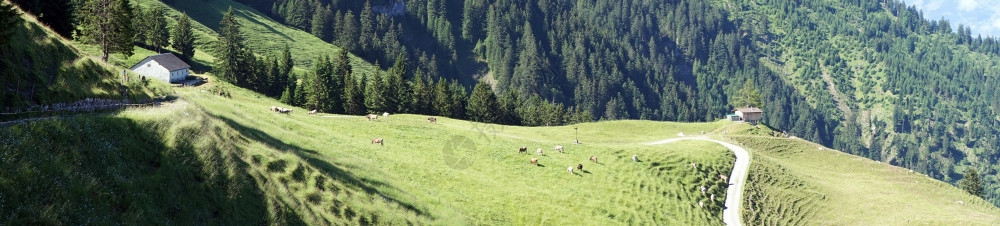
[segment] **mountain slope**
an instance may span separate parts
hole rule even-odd
[[[141,100],[163,95],[169,90],[162,82],[152,81],[144,84],[140,82],[137,75],[129,73],[130,82],[122,82],[121,69],[105,64],[83,53],[71,42],[58,36],[50,29],[39,24],[36,18],[21,11],[21,22],[14,27],[8,43],[0,44],[0,75],[0,83],[4,84],[0,89],[0,112],[6,113],[31,110],[36,112],[38,106],[74,102],[88,98]]]

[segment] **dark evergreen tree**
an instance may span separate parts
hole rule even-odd
[[[219,35],[215,51],[216,60],[214,69],[217,76],[226,81],[240,86],[244,86],[246,81],[244,77],[248,76],[247,71],[252,56],[245,47],[243,36],[240,31],[241,24],[235,18],[232,7],[230,7],[220,23]]]
[[[166,15],[162,8],[154,5],[145,11],[143,16],[149,22],[143,27],[142,31],[136,33],[145,33],[146,38],[145,43],[154,47],[157,52],[161,52],[162,48],[170,44],[169,40],[170,36]]]
[[[119,53],[128,56],[133,55],[133,39],[135,35],[132,18],[134,12],[129,0],[86,0],[82,2],[82,6],[79,13],[81,26],[79,36],[84,42],[97,44],[101,49],[101,60],[106,62],[111,53]]]
[[[468,118],[474,121],[488,123],[495,123],[498,121],[500,110],[498,99],[488,84],[480,82],[475,87],[468,101],[467,110]]]
[[[983,184],[976,170],[970,167],[965,171],[962,179],[960,183],[960,187],[967,192],[975,196],[979,197],[983,197]]]
[[[385,84],[385,79],[378,70],[373,70],[372,74],[366,78],[367,83],[364,95],[364,102],[369,113],[377,113],[387,111],[389,107],[386,94],[387,84]],[[379,68],[377,61],[375,69]]]
[[[192,30],[190,18],[185,14],[183,14],[178,20],[171,34],[172,43],[171,46],[180,53],[180,57],[185,60],[189,61],[193,58],[195,50],[194,42],[195,38]]]
[[[332,42],[333,22],[333,15],[329,6],[325,7],[320,7],[315,10],[311,20],[312,24],[311,31],[313,35],[327,42]],[[316,4],[319,5],[318,1]]]

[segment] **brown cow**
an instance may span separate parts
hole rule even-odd
[[[427,118],[428,122],[433,123],[437,124],[436,123],[437,119],[434,117],[431,117]]]
[[[531,158],[530,163],[537,166],[538,164],[538,159],[536,158]]]
[[[590,159],[590,161],[592,161],[596,163],[598,163],[597,157],[595,156],[591,156]]]
[[[519,154],[523,154],[527,152],[527,148],[523,146],[524,147],[519,148],[518,152]]]
[[[378,117],[378,115],[373,114],[370,114],[366,115],[366,118],[370,121],[377,121]]]
[[[373,138],[371,142],[371,144],[379,144],[384,146],[384,142],[383,138]]]

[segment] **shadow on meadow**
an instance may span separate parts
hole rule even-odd
[[[355,193],[360,192],[372,197],[377,197],[387,202],[399,207],[403,210],[419,217],[431,218],[429,213],[412,204],[384,194],[379,188],[395,189],[391,185],[378,181],[367,178],[360,177],[339,166],[325,160],[317,157],[318,153],[315,151],[300,147],[296,145],[286,143],[272,136],[267,133],[244,125],[238,122],[228,118],[216,115],[212,115],[211,117],[218,119],[241,134],[243,137],[254,140],[266,145],[275,150],[279,150],[291,153],[304,160],[308,166],[314,167],[323,175],[329,177],[334,181],[343,183],[343,187],[333,187],[329,190],[334,192],[345,189]],[[277,172],[283,172],[290,164],[283,160],[279,160],[267,165],[268,171]],[[296,174],[301,174],[301,169],[305,167],[301,163],[292,174],[292,178],[303,177]],[[367,222],[358,222],[363,224],[367,223],[378,224],[378,217],[373,214]],[[327,183],[333,186],[337,183]],[[280,182],[286,183],[289,181],[282,181]],[[341,205],[340,208],[346,208]],[[328,189],[320,189],[325,191]]]
[[[101,224],[270,224],[279,223],[290,224],[303,223],[294,214],[268,213],[267,202],[253,176],[248,175],[248,165],[232,155],[232,146],[196,128],[180,128],[172,135],[165,135],[170,123],[138,122],[131,119],[108,116],[88,116],[71,119],[45,120],[0,129],[0,166],[0,201],[0,224],[22,225]],[[171,146],[167,140],[176,140]]]

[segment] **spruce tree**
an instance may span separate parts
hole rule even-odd
[[[146,10],[143,16],[148,20],[148,24],[143,28],[146,38],[145,42],[150,45],[156,48],[157,53],[161,52],[162,48],[170,44],[169,41],[170,35],[166,18],[163,9],[157,6],[153,6]]]
[[[182,16],[177,20],[177,24],[173,29],[172,34],[172,42],[171,46],[177,51],[180,52],[180,57],[188,61],[193,58],[195,50],[194,42],[195,38],[192,31],[191,22],[190,18],[186,14],[182,14]]]
[[[79,15],[80,15],[80,37],[83,42],[97,44],[101,49],[101,60],[107,62],[109,55],[113,53],[119,53],[130,57],[133,53],[133,41],[135,34],[132,18],[134,12],[129,0],[87,0],[82,2]]]
[[[330,7],[326,6],[321,8],[316,9],[312,17],[312,22],[311,33],[315,36],[326,42],[332,42],[332,22],[333,24],[332,13]]]
[[[761,95],[752,79],[748,79],[745,83],[743,87],[738,93],[733,103],[733,107],[752,107],[763,108],[761,99]]]
[[[374,44],[374,40],[376,40],[375,33],[375,23],[373,10],[371,5],[370,0],[366,0],[365,4],[360,16],[360,37],[359,41],[362,45],[361,47],[362,51],[370,51]]]
[[[451,96],[448,87],[448,82],[442,78],[438,80],[433,88],[433,114],[448,117],[452,115],[453,104],[455,104],[451,102]]]
[[[313,66],[313,75],[307,91],[307,101],[306,105],[308,108],[330,113],[334,112],[333,106],[338,106],[342,103],[334,102],[332,97],[333,83],[333,67],[330,62],[329,57],[325,56],[322,56],[317,59],[317,63]]]
[[[500,110],[498,104],[498,100],[489,85],[483,82],[479,82],[474,88],[470,98],[469,97],[467,108],[467,113],[470,120],[487,123],[496,123],[499,115]]]
[[[219,35],[216,48],[215,72],[221,79],[240,86],[244,85],[245,70],[248,66],[246,57],[250,55],[246,49],[243,42],[244,40],[240,31],[241,24],[235,18],[232,7],[230,7],[220,23]]]
[[[381,76],[377,69],[379,68],[377,61],[376,63],[375,70],[373,70],[372,75],[367,78],[367,86],[364,94],[365,106],[370,113],[376,113],[386,111],[388,111],[387,99],[385,94],[386,87],[385,80],[382,75]]]
[[[363,82],[357,82],[353,74],[349,73],[344,75],[344,90],[343,94],[344,104],[344,109],[345,113],[349,114],[358,115],[366,113],[365,100],[364,93],[365,87]]]
[[[385,93],[387,101],[387,105],[392,111],[399,112],[409,112],[410,108],[409,102],[411,93],[410,88],[405,81],[404,77],[407,69],[406,68],[405,60],[402,55],[398,55],[393,67],[389,69],[388,73],[385,80],[386,86]]]
[[[288,79],[280,98],[280,102],[290,105],[298,105],[295,92],[298,90],[297,86],[298,82],[295,74],[289,74],[287,78]]]
[[[981,179],[978,175],[977,171],[970,166],[965,172],[962,179],[960,183],[960,187],[967,192],[975,196],[979,197],[983,197],[983,184]]]

